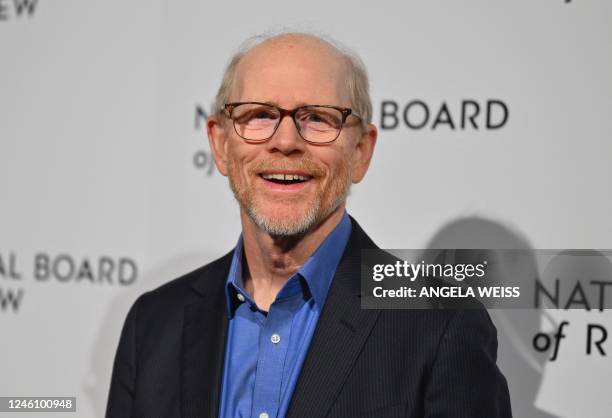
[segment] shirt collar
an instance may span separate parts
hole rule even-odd
[[[350,219],[345,209],[343,216],[338,224],[319,246],[302,267],[295,273],[304,279],[317,307],[321,309],[323,305],[336,270],[349,238],[352,228]],[[228,313],[231,319],[236,307],[242,300],[236,301],[239,297],[254,305],[253,301],[244,289],[242,277],[243,237],[241,233],[234,251],[226,283],[226,298]]]

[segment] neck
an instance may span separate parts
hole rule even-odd
[[[241,220],[243,231],[244,261],[243,270],[245,290],[252,296],[260,309],[267,310],[284,284],[308,259],[323,241],[339,223],[344,213],[345,204],[343,203],[326,218],[308,231],[298,236],[281,237],[273,236],[259,229],[244,210],[241,210]]]

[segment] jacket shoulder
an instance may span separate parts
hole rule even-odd
[[[192,302],[202,296],[209,294],[213,294],[216,296],[223,291],[225,281],[227,276],[233,253],[233,250],[223,256],[209,263],[183,275],[141,295],[135,303],[139,305],[140,312],[151,310],[160,311],[180,307]]]

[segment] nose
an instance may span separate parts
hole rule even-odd
[[[271,152],[277,151],[287,155],[297,152],[304,152],[306,148],[306,143],[301,137],[299,133],[292,117],[287,115],[282,118],[278,127],[274,134],[266,143],[267,148]]]

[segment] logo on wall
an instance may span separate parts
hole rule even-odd
[[[385,130],[403,129],[416,130],[449,131],[462,130],[460,131],[498,130],[503,128],[509,120],[509,107],[504,101],[497,99],[490,99],[483,101],[479,101],[471,99],[464,99],[458,102],[429,103],[423,100],[416,99],[404,103],[393,100],[383,100],[380,105],[379,128]]]
[[[12,19],[28,18],[33,16],[35,12],[38,0],[0,0],[0,21],[6,21]]]
[[[36,252],[28,263],[24,264],[18,254],[10,252],[8,253],[0,253],[0,313],[9,312],[18,312],[23,303],[25,295],[25,290],[22,286],[27,281],[42,284],[110,286],[132,286],[138,278],[138,265],[134,259],[127,257],[111,257],[107,256],[91,257],[83,257],[67,254],[51,254],[43,252]],[[28,264],[28,269],[24,268]]]
[[[202,149],[198,149],[193,153],[192,161],[194,168],[209,177],[215,172],[215,165],[211,154],[209,151]],[[195,108],[194,127],[199,140],[205,139],[206,135],[206,121],[208,117],[208,114],[202,105],[196,104]]]

